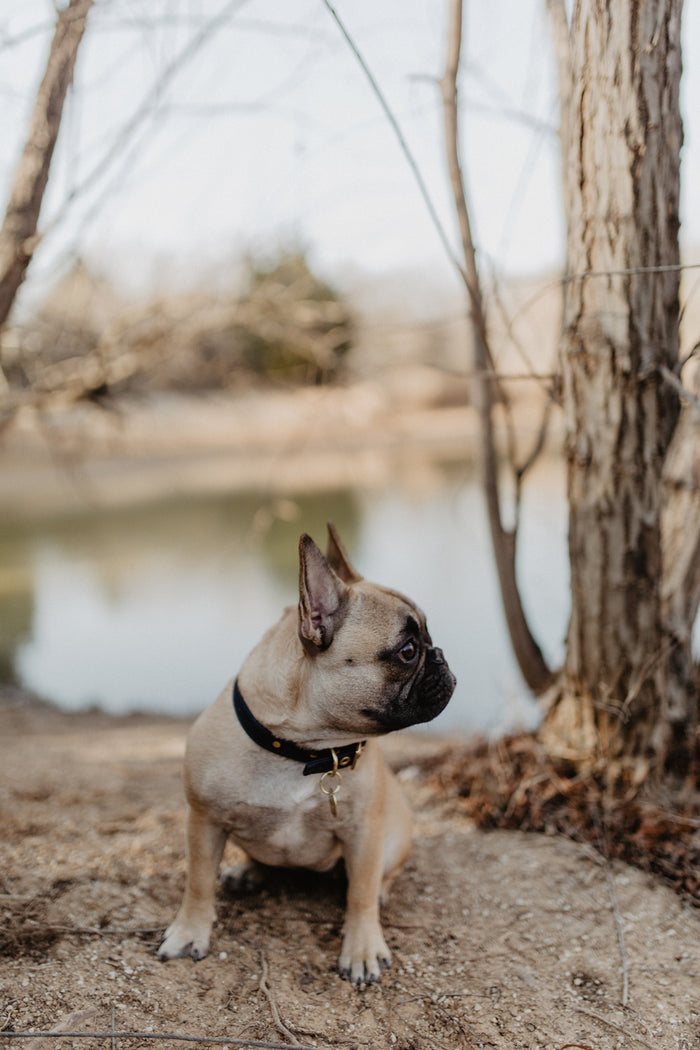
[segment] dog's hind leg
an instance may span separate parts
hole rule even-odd
[[[230,896],[255,892],[263,885],[269,868],[246,856],[243,860],[223,870],[221,876],[221,883],[223,891]]]

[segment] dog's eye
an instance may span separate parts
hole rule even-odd
[[[402,647],[399,651],[399,656],[403,662],[408,663],[412,662],[415,658],[418,652],[418,647],[414,641],[409,641],[402,646]]]

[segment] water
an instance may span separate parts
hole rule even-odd
[[[214,698],[264,631],[297,596],[297,540],[307,530],[325,547],[325,519],[333,518],[356,567],[367,577],[408,593],[425,609],[434,642],[442,647],[459,682],[450,706],[432,725],[436,731],[496,732],[537,723],[537,710],[517,671],[505,632],[481,495],[473,478],[451,476],[435,481],[428,490],[345,491],[264,503],[259,495],[196,500],[77,516],[0,529],[0,677],[16,681],[72,711],[95,705],[110,712],[153,711],[194,715]],[[526,608],[545,655],[555,664],[561,657],[568,613],[565,511],[560,474],[552,466],[539,472],[528,489],[521,532],[520,569]]]

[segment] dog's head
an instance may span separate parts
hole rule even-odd
[[[440,649],[433,646],[424,615],[413,601],[396,591],[364,580],[351,564],[332,524],[328,524],[328,545],[325,557],[309,535],[302,535],[299,547],[300,568],[298,633],[303,649],[308,690],[327,727],[368,735],[379,734],[432,720],[445,708],[457,683]]]

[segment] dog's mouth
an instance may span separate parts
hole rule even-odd
[[[421,671],[402,688],[397,697],[381,710],[365,709],[362,713],[375,722],[385,731],[392,731],[433,720],[444,710],[454,691],[457,680],[449,668],[441,650],[431,646],[426,652],[426,657]]]

